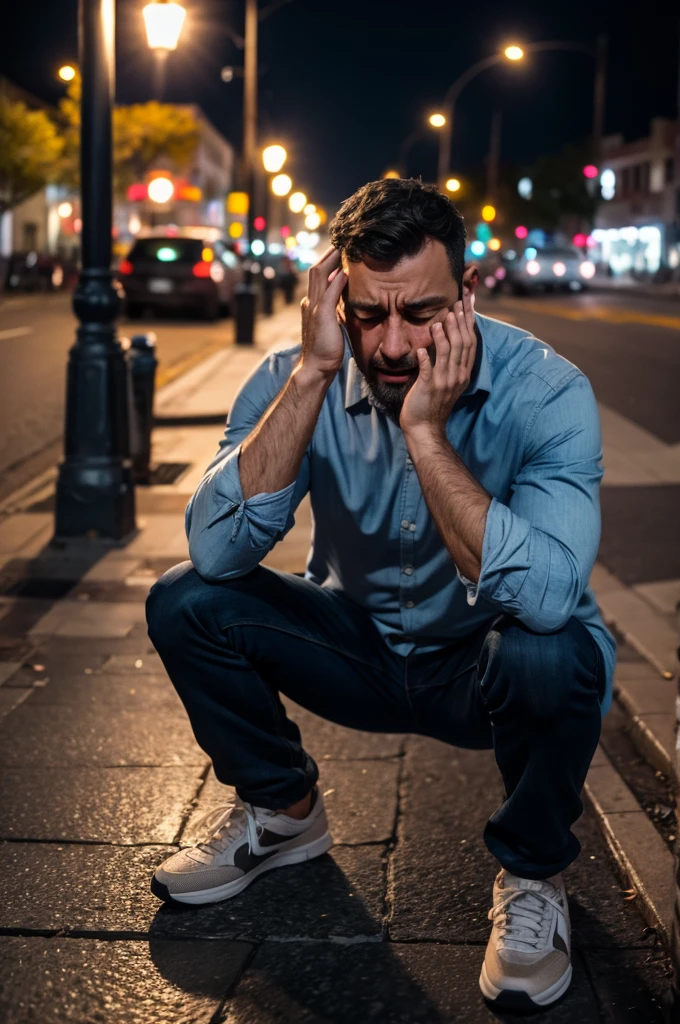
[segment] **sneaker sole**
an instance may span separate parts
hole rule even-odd
[[[485,998],[497,1007],[513,1011],[526,1011],[547,1006],[559,999],[567,991],[572,979],[572,965],[570,964],[562,977],[554,984],[542,992],[532,995],[523,990],[505,989],[499,989],[490,982],[484,963],[481,972],[479,982],[480,988]]]
[[[326,853],[333,846],[333,841],[328,830],[324,835],[307,845],[275,854],[246,874],[230,882],[213,888],[192,892],[172,893],[166,884],[159,881],[154,874],[151,880],[151,893],[164,902],[197,905],[224,901],[242,892],[253,880],[266,871],[307,861]]]

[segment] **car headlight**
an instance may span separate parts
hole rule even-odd
[[[531,260],[527,262],[525,269],[527,273],[532,276],[537,275],[540,271],[540,264],[535,260]]]
[[[595,274],[596,270],[595,266],[593,262],[588,260],[581,263],[579,267],[579,272],[582,277],[587,279],[591,279]]]

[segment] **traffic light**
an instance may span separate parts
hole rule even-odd
[[[266,226],[266,219],[262,216],[256,216],[253,221],[253,226],[256,231],[261,232],[265,230]]]

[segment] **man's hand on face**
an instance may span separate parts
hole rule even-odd
[[[456,402],[469,385],[476,352],[474,301],[472,292],[464,287],[462,300],[457,301],[443,321],[434,323],[430,329],[436,353],[434,367],[431,362],[429,348],[418,348],[419,372],[415,382],[405,397],[400,416],[400,427],[405,434],[427,431],[443,435],[450,414]]]

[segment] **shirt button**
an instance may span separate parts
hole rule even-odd
[[[409,455],[406,458],[406,464],[408,465],[412,465],[412,461]]]
[[[416,524],[415,523],[411,523],[409,526],[409,528],[411,532],[415,532],[416,528]]]
[[[404,567],[404,572],[407,576],[412,574],[414,570],[413,566],[409,566]]]
[[[414,607],[415,602],[411,600],[410,600],[406,603],[405,607],[409,609]]]
[[[407,529],[411,527],[408,520],[402,520],[401,522],[401,526],[403,529]]]

